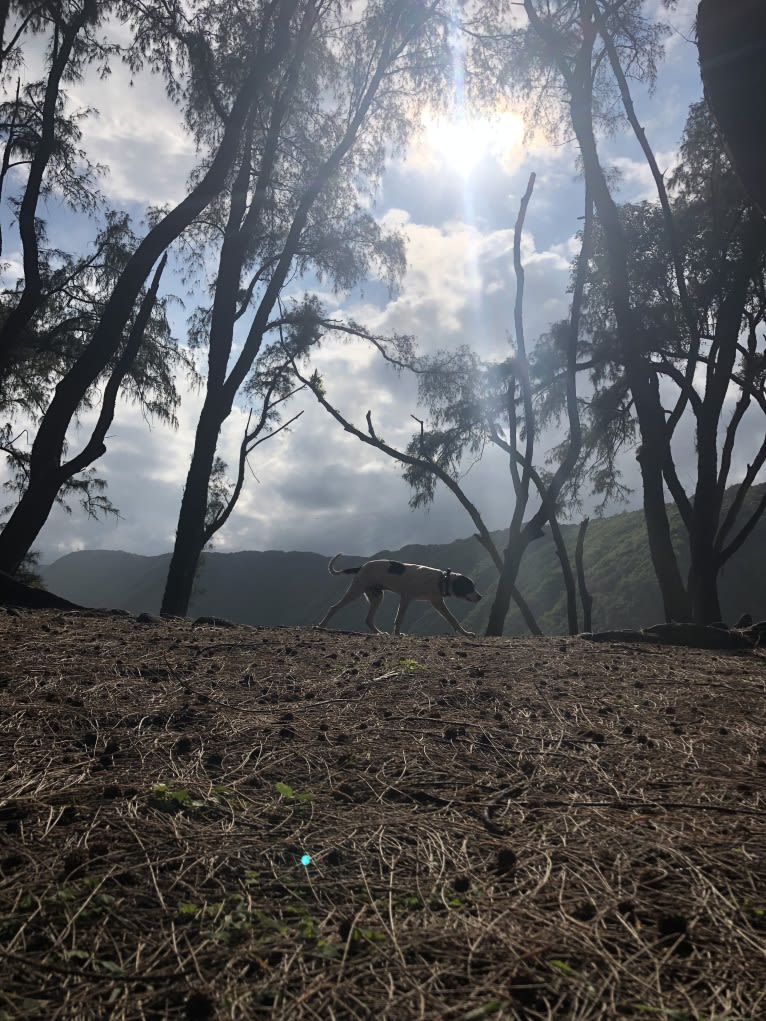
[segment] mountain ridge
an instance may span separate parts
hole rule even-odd
[[[346,580],[328,575],[329,557],[309,551],[251,550],[228,553],[212,551],[204,553],[189,608],[190,616],[220,616],[242,624],[309,626],[316,623],[344,591]],[[587,585],[594,599],[593,626],[595,630],[645,626],[662,620],[661,598],[650,560],[643,512],[624,511],[591,521],[585,539],[584,561]],[[38,569],[45,584],[54,592],[76,603],[158,614],[171,553],[152,556],[109,550],[86,550],[70,553]],[[389,558],[459,571],[472,577],[485,599],[476,606],[450,599],[451,609],[467,628],[480,632],[484,629],[497,577],[493,563],[474,536],[440,544],[409,544],[400,548],[379,550],[366,557],[349,556],[349,565],[369,559]],[[529,547],[523,561],[517,584],[545,634],[561,634],[567,630],[565,597],[558,558],[549,533]],[[762,518],[744,545],[721,572],[720,596],[724,618],[731,623],[747,611],[757,620],[766,618],[766,574],[761,567],[766,556],[766,522]],[[415,603],[408,609],[404,629],[414,634],[446,634],[451,629],[427,603]],[[334,628],[361,631],[367,605],[359,600],[333,617]],[[683,571],[689,567],[683,527],[676,511],[670,508],[671,529]],[[391,630],[397,600],[388,594],[378,616],[379,627]],[[528,630],[514,605],[506,622],[505,634],[525,634]],[[579,525],[561,525],[563,537],[572,558]],[[744,512],[748,513],[766,486],[754,487]],[[505,543],[505,530],[492,533],[499,548]]]

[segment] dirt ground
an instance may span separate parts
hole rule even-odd
[[[511,639],[395,638],[303,629],[230,628],[81,612],[0,610],[0,1020],[255,1019],[630,1019],[750,1021],[766,1016],[766,654],[716,652],[631,643],[595,644],[580,638]]]

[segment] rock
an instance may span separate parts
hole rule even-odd
[[[234,628],[238,626],[234,623],[224,618],[212,616],[202,616],[194,619],[192,626],[208,626],[228,628]]]

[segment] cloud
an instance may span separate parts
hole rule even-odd
[[[291,548],[367,553],[413,541],[443,541],[473,532],[473,526],[449,493],[440,494],[430,511],[412,512],[408,506],[409,492],[401,478],[401,466],[341,430],[308,393],[299,394],[287,413],[305,412],[289,431],[258,447],[251,457],[245,490],[229,523],[215,538],[216,549]],[[381,306],[340,301],[339,312],[376,330],[413,333],[424,352],[467,342],[486,355],[506,355],[515,283],[512,265],[512,230],[487,231],[452,220],[437,228],[417,223],[413,214],[392,210],[386,220],[400,223],[408,239],[409,266],[398,295]],[[179,431],[145,423],[137,409],[121,404],[97,470],[109,481],[109,495],[123,515],[119,521],[95,522],[55,512],[38,542],[46,560],[83,546],[157,553],[170,549],[203,394],[191,391],[183,396]],[[417,403],[417,382],[410,374],[397,375],[368,344],[335,338],[327,340],[313,360],[324,378],[330,400],[363,429],[367,411],[371,410],[377,433],[395,445],[404,448],[415,427],[410,414],[422,414]],[[562,251],[540,250],[532,233],[523,236],[530,337],[567,310],[568,259]],[[504,457],[474,468],[465,483],[494,526],[506,522],[510,498]],[[248,408],[236,407],[222,428],[218,452],[234,472]],[[82,439],[73,435],[73,451]]]
[[[620,156],[610,159],[610,165],[618,171],[619,175],[618,194],[620,201],[636,203],[644,201],[656,202],[658,198],[657,187],[650,168],[645,159],[638,160],[625,156]],[[660,172],[665,174],[677,165],[679,156],[677,149],[655,153],[655,158]]]
[[[102,190],[111,201],[121,204],[133,202],[143,205],[175,204],[186,195],[186,183],[194,162],[195,151],[193,143],[183,126],[181,114],[166,96],[163,82],[158,76],[147,73],[133,75],[123,63],[114,62],[110,76],[96,81],[88,79],[69,91],[72,102],[76,107],[92,107],[96,112],[82,123],[83,143],[91,159],[106,166],[108,171],[102,182]]]

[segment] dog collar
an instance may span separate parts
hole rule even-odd
[[[442,573],[439,586],[440,592],[443,596],[450,596],[451,594],[449,588],[450,575],[453,572],[449,569]]]

